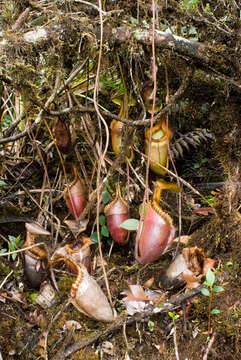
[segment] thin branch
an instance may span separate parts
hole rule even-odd
[[[0,290],[6,282],[8,278],[12,275],[13,271],[13,270],[10,272],[9,273],[4,279],[0,285]]]
[[[25,118],[26,114],[22,113],[23,114],[20,114],[16,120],[12,123],[11,124],[4,132],[4,134],[7,138],[9,136],[22,120]],[[0,140],[1,142],[1,138]]]
[[[25,247],[25,248],[12,251],[3,253],[0,253],[0,257],[5,256],[11,255],[17,253],[23,252],[30,249],[41,245],[46,246],[46,244],[44,243],[39,243],[32,245],[28,247]]]
[[[151,152],[152,134],[154,120],[154,116],[156,99],[157,84],[156,73],[157,72],[156,67],[155,43],[155,39],[154,35],[155,31],[155,4],[154,0],[152,0],[152,56],[152,60],[153,82],[153,94],[152,109],[150,123],[150,130],[148,142],[148,153],[146,165],[145,182],[145,189],[142,203],[142,207],[139,224],[136,236],[135,247],[134,251],[136,260],[139,261],[140,258],[138,253],[139,249],[139,246],[141,230],[143,223],[146,200],[147,202],[149,199],[149,172]]]
[[[208,355],[215,339],[216,333],[214,332],[211,337],[207,347],[203,356],[203,360],[207,360],[208,359]]]
[[[225,54],[223,49],[219,49],[199,42],[195,40],[191,40],[166,32],[155,30],[155,45],[158,47],[167,49],[173,52],[173,51],[183,56],[188,57],[194,61],[197,66],[217,76],[221,77],[230,83],[241,89],[241,83],[229,77],[230,69],[234,67],[230,59],[230,54]],[[134,28],[126,26],[122,26],[118,28],[106,29],[106,36],[113,40],[120,43],[135,39],[136,41],[144,44],[151,45],[152,41],[152,30],[148,30],[140,28]],[[223,63],[226,63],[226,69],[224,69]],[[233,70],[237,72],[237,69]]]
[[[176,334],[176,326],[174,323],[173,331],[174,331],[173,335],[174,343],[175,352],[176,360],[180,360],[178,350],[178,348]]]
[[[91,3],[86,1],[80,0],[74,0],[74,2],[82,3],[83,4],[91,7],[98,11],[98,12],[102,14],[102,16],[105,16],[110,15],[114,13],[120,13],[124,11],[123,9],[116,10],[112,10],[108,12],[104,11],[99,7],[94,4]]]
[[[96,78],[94,90],[94,104],[98,117],[98,121],[100,118],[99,124],[103,123],[105,129],[106,137],[106,141],[104,150],[102,154],[100,154],[100,158],[98,163],[96,184],[97,190],[97,202],[96,219],[98,246],[104,278],[108,297],[110,304],[113,305],[112,300],[109,284],[106,272],[103,256],[100,235],[100,226],[99,222],[100,206],[101,201],[100,192],[100,183],[101,169],[103,165],[104,167],[105,161],[105,156],[107,152],[109,141],[109,130],[105,120],[100,113],[98,105],[98,101],[99,81],[101,65],[102,54],[103,40],[103,22],[102,11],[99,12],[100,24],[100,43],[98,61],[96,74]],[[102,3],[101,5],[101,0],[98,0],[99,8],[101,9]],[[101,129],[101,124],[100,127]]]

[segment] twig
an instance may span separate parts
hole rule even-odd
[[[25,117],[27,115],[23,113],[21,114],[20,114],[16,120],[4,131],[4,135],[7,137],[10,136],[10,135],[12,132]]]
[[[76,2],[81,3],[85,5],[90,6],[92,7],[104,16],[110,15],[114,13],[120,13],[124,11],[123,9],[113,10],[112,10],[108,12],[102,10],[101,7],[96,6],[96,5],[86,1],[80,0],[73,0]]]
[[[0,290],[6,282],[8,278],[12,275],[13,271],[13,269],[5,278],[0,285]]]
[[[99,111],[98,105],[98,100],[99,80],[101,64],[102,55],[103,39],[103,20],[102,13],[103,12],[99,11],[100,25],[100,43],[98,61],[96,74],[96,78],[94,90],[94,105],[98,116],[98,120],[100,119],[103,124],[105,128],[106,136],[106,142],[104,150],[100,157],[98,164],[97,173],[96,185],[97,189],[97,201],[96,222],[97,230],[98,246],[101,262],[102,267],[107,291],[108,298],[112,306],[112,299],[109,285],[105,267],[104,262],[102,250],[100,236],[100,229],[99,218],[101,198],[100,197],[100,178],[101,168],[104,163],[104,159],[107,152],[109,141],[109,130],[107,124],[102,116]],[[102,6],[101,0],[98,0],[100,10]],[[100,125],[100,120],[99,123]],[[100,130],[101,132],[101,127]]]
[[[127,350],[130,350],[130,346],[129,346],[127,337],[126,332],[126,322],[124,322],[123,325],[123,335],[124,341],[126,345]]]
[[[173,330],[173,334],[174,344],[175,352],[176,360],[179,360],[179,357],[178,348],[176,334],[176,325],[174,324]]]
[[[211,337],[206,349],[204,354],[203,356],[203,360],[207,360],[208,359],[208,355],[215,339],[216,333],[217,332],[214,332]]]
[[[194,61],[198,67],[208,72],[217,77],[221,77],[227,82],[234,85],[239,89],[241,89],[241,85],[240,81],[237,81],[225,74],[222,68],[222,64],[225,62],[230,65],[229,69],[232,68],[230,59],[222,53],[222,50],[218,53],[217,47],[213,47],[193,40],[189,40],[179,36],[166,32],[155,30],[155,43],[156,47],[168,49],[173,52],[188,57]],[[122,43],[132,39],[150,46],[152,42],[152,29],[144,30],[141,28],[136,28],[134,29],[129,26],[119,26],[121,27],[111,29],[111,35],[109,29],[106,30],[107,34],[106,35],[120,43]],[[224,60],[220,61],[220,57],[224,57]]]
[[[0,253],[0,257],[10,255],[17,253],[23,252],[29,249],[33,248],[37,246],[43,245],[46,246],[46,244],[44,243],[39,243],[35,244],[25,248],[16,250],[14,251],[2,253]]]
[[[182,82],[175,94],[171,97],[169,102],[159,113],[155,115],[153,120],[153,124],[171,109],[176,102],[180,99],[187,87],[189,83],[191,76],[190,72],[188,75],[184,77]],[[105,111],[99,109],[99,113],[104,115],[109,118],[113,118],[126,124],[130,126],[148,126],[150,123],[150,119],[131,121],[127,119],[122,118],[115,114]],[[44,109],[41,110],[36,119],[32,125],[30,125],[31,129],[35,129],[39,123],[43,114],[43,110],[50,114],[55,116],[71,112],[76,110],[70,107],[60,111],[56,111],[48,110],[46,104]],[[6,143],[13,142],[27,135],[29,130],[28,128],[22,132],[13,136],[0,139],[0,145]],[[96,109],[91,108],[87,107],[81,107],[76,111],[85,112],[92,112],[90,113],[96,112]],[[72,73],[65,83],[65,86],[62,86],[57,93],[63,91],[66,86],[72,79],[73,74]],[[76,72],[80,71],[83,65],[83,62],[74,72],[76,77]]]
[[[178,230],[178,235],[179,239],[177,244],[173,260],[176,258],[178,251],[182,229],[182,201],[181,194],[179,191],[178,196],[178,225],[179,223]],[[167,135],[167,141],[168,155],[170,159],[171,164],[177,177],[177,184],[180,188],[180,183],[178,174],[173,158],[172,154],[170,150],[170,145],[169,138]],[[165,63],[165,68],[166,86],[167,90],[166,97],[166,102],[168,105],[170,99],[169,92],[168,73],[167,68]],[[169,118],[167,113],[166,116],[166,126],[167,130],[169,125],[168,126]]]
[[[154,118],[155,106],[156,101],[157,83],[156,73],[157,73],[156,65],[155,44],[155,36],[154,38],[155,30],[155,4],[154,0],[152,0],[152,60],[153,82],[153,94],[152,109],[150,123],[150,130],[148,142],[148,153],[146,165],[145,182],[145,189],[142,203],[142,207],[139,224],[136,236],[135,249],[134,248],[135,257],[138,262],[140,261],[139,252],[138,254],[141,230],[143,223],[146,202],[149,201],[149,172],[151,152],[152,134]]]

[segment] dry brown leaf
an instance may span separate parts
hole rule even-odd
[[[215,214],[215,210],[211,207],[203,207],[201,208],[193,209],[193,213],[200,215],[208,216],[210,214]]]
[[[65,326],[68,331],[72,330],[74,327],[74,330],[80,330],[82,327],[80,323],[74,320],[68,320],[67,322],[66,320]]]
[[[184,236],[180,236],[180,243],[184,245],[188,245],[187,244],[191,237],[189,234],[189,236],[187,235],[182,235]],[[175,238],[173,242],[178,243],[179,241],[179,236]]]
[[[122,300],[128,301],[132,300],[137,301],[148,301],[150,300],[146,295],[142,286],[138,285],[129,285],[129,289],[131,290],[127,290],[123,291],[123,295],[124,294],[128,296]]]
[[[170,265],[166,271],[164,279],[164,283],[169,286],[175,282],[186,282],[186,288],[194,288],[199,286],[202,278],[206,273],[208,269],[212,269],[215,265],[216,261],[212,259],[206,257],[203,249],[196,247],[185,247],[182,251],[175,259]]]
[[[209,258],[206,258],[203,265],[203,275],[207,275],[206,274],[208,270],[209,269],[213,269],[215,266],[217,261],[213,259]]]
[[[144,287],[149,288],[153,285],[154,281],[154,277],[153,277],[149,279],[144,283]]]
[[[191,270],[187,270],[183,272],[183,278],[186,283],[186,288],[188,289],[197,288],[200,284],[197,277],[195,276]]]
[[[102,343],[102,348],[103,352],[111,356],[114,356],[115,355],[114,348],[113,344],[111,342],[107,341],[106,341]]]

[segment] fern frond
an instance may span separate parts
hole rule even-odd
[[[172,144],[171,144],[170,148],[172,156],[176,159],[181,158],[183,158],[184,154],[184,149],[190,152],[191,151],[190,146],[190,145],[196,148],[202,143],[200,142],[213,140],[215,139],[213,134],[209,133],[206,129],[202,129],[198,128],[193,131],[186,133],[188,134],[181,135],[179,139],[178,139]]]

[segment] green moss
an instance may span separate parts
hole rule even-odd
[[[6,275],[8,275],[12,269],[4,263],[6,262],[2,260],[0,262],[0,273],[2,273],[2,272]]]

